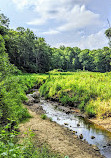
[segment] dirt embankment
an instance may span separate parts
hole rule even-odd
[[[103,119],[98,118],[90,119],[90,120],[96,124],[97,124],[102,127],[111,132],[111,117]]]
[[[68,129],[46,119],[46,120],[41,119],[40,114],[42,109],[40,108],[39,103],[37,104],[32,105],[34,106],[27,107],[30,113],[33,117],[27,122],[20,125],[20,130],[22,134],[22,136],[24,136],[24,132],[29,130],[29,127],[35,134],[35,138],[41,142],[43,143],[45,142],[49,145],[51,150],[55,152],[59,153],[63,155],[63,157],[67,155],[70,158],[102,158],[102,157],[98,151],[91,146],[86,142],[81,140],[76,136],[69,130]]]

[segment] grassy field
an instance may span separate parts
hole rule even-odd
[[[0,122],[1,126],[0,131],[0,156],[4,158],[5,157],[11,158],[16,157],[24,157],[22,158],[29,157],[35,158],[37,157],[44,158],[44,156],[47,158],[53,157],[55,158],[59,157],[53,154],[48,151],[46,147],[39,147],[37,150],[37,147],[34,147],[34,143],[27,138],[29,140],[24,144],[19,144],[21,145],[15,143],[15,139],[17,134],[16,129],[17,124],[26,119],[31,117],[28,112],[26,108],[23,106],[23,102],[27,99],[26,96],[26,92],[30,89],[35,85],[40,88],[40,94],[46,98],[52,98],[62,103],[64,106],[69,105],[78,108],[89,116],[100,117],[100,118],[107,117],[111,116],[111,73],[82,72],[59,72],[53,71],[47,74],[25,74],[13,76],[7,78],[0,83]]]
[[[107,117],[111,115],[111,73],[85,72],[55,72],[53,71],[48,74],[25,74],[14,76],[12,76],[4,80],[0,83],[0,105],[1,103],[0,110],[0,123],[5,123],[9,122],[9,119],[14,120],[17,122],[19,122],[24,119],[28,117],[29,117],[29,115],[26,109],[24,108],[22,103],[26,100],[26,92],[30,89],[35,85],[36,85],[41,88],[40,89],[41,96],[45,96],[46,100],[48,98],[52,98],[59,101],[60,102],[64,105],[69,105],[73,107],[76,107],[83,111],[90,116],[103,117]]]
[[[107,73],[87,72],[73,72],[75,73],[67,72],[55,72],[51,71],[49,76],[46,82],[40,87],[40,91],[41,95],[46,97],[47,98],[53,98],[60,101],[63,105],[68,105],[79,108],[80,110],[85,112],[88,116],[105,117],[107,117],[111,115],[111,73]]]

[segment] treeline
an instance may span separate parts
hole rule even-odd
[[[8,19],[2,14],[1,13],[0,24],[1,22],[0,31],[0,37],[2,42],[0,46],[1,53],[5,52],[9,55],[6,58],[9,56],[10,63],[14,64],[16,66],[21,70],[25,72],[34,73],[42,73],[55,69],[62,69],[65,71],[75,71],[79,69],[82,70],[94,71],[99,72],[104,72],[111,71],[111,49],[107,47],[102,48],[104,49],[90,50],[89,49],[81,50],[80,48],[76,47],[71,48],[71,47],[60,46],[60,48],[52,48],[46,43],[44,38],[37,37],[30,29],[26,29],[22,27],[19,27],[15,30],[9,29],[9,19]],[[109,39],[109,35],[110,29],[106,31],[106,35]]]

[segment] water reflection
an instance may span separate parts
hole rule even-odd
[[[111,133],[108,131],[102,128],[102,127],[95,124],[91,122],[87,119],[85,119],[82,117],[75,116],[74,114],[67,114],[64,112],[60,111],[48,102],[44,100],[41,100],[41,105],[46,112],[46,114],[47,116],[53,118],[51,119],[61,125],[63,125],[74,131],[77,131],[76,135],[80,136],[78,135],[82,134],[83,135],[83,139],[87,139],[85,140],[90,144],[92,144],[97,145],[97,146],[100,150],[101,154],[102,154],[107,158],[111,158]],[[96,137],[93,140],[92,138],[91,140],[92,136]]]

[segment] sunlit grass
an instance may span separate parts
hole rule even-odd
[[[50,79],[49,77],[45,84],[42,85],[40,89],[41,94],[47,98],[51,98],[54,97],[58,98],[61,103],[70,105],[76,107],[80,108],[81,110],[85,112],[90,116],[99,116],[99,117],[103,116],[110,115],[111,111],[111,99],[110,101],[111,95],[111,73],[106,73],[86,72],[71,72],[73,73],[62,72],[58,73],[58,76],[56,72],[54,76],[54,72],[52,73],[50,73]]]

